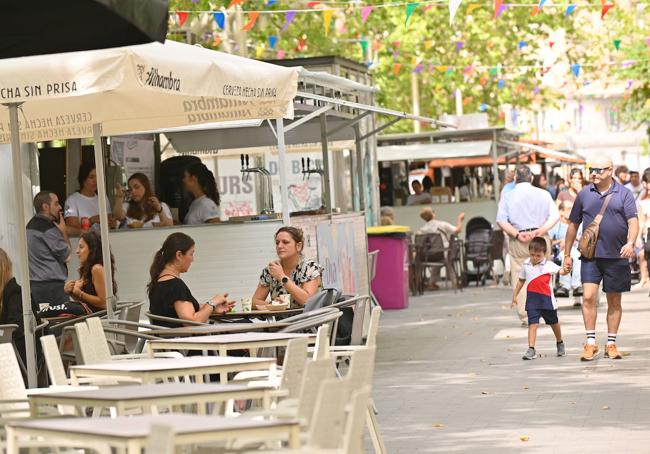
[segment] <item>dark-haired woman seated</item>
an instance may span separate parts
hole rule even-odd
[[[304,306],[308,299],[319,291],[322,286],[321,278],[323,269],[318,263],[313,260],[305,259],[302,254],[304,243],[303,233],[301,229],[289,226],[280,228],[275,235],[276,252],[279,260],[271,262],[262,272],[259,283],[253,297],[253,305],[257,308],[266,304],[266,300],[270,293],[270,301],[277,301],[281,295],[290,295],[291,308],[299,308]]]
[[[207,322],[212,314],[222,314],[231,310],[236,302],[227,300],[228,293],[216,295],[201,306],[179,275],[188,271],[194,259],[195,243],[193,239],[185,234],[178,232],[168,236],[160,249],[156,252],[150,270],[150,281],[147,287],[151,314],[201,323]],[[176,323],[157,322],[162,325],[173,327],[183,326]]]
[[[82,234],[77,247],[76,253],[80,263],[79,274],[79,279],[66,282],[64,289],[74,300],[82,304],[90,310],[86,312],[97,312],[106,309],[106,285],[104,273],[103,258],[103,254],[100,235],[94,231],[90,231]],[[115,274],[114,257],[110,253],[110,258],[113,281],[113,293],[117,294],[117,287],[115,281]]]
[[[203,163],[197,162],[188,166],[185,170],[183,181],[185,188],[193,195],[193,200],[184,219],[184,224],[193,224],[216,223],[220,222],[220,210],[219,208],[220,198],[215,179],[213,174]]]

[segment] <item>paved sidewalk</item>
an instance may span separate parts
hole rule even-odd
[[[486,453],[522,452],[533,453],[650,453],[650,299],[646,290],[625,294],[623,301],[623,320],[619,334],[619,349],[631,355],[619,360],[600,359],[589,363],[580,362],[578,358],[584,339],[581,311],[572,307],[570,299],[560,298],[560,320],[569,356],[562,358],[555,357],[555,342],[550,328],[541,325],[538,334],[537,349],[543,356],[535,361],[523,361],[521,357],[527,348],[526,329],[520,327],[514,311],[509,309],[511,291],[507,288],[469,288],[460,293],[442,291],[411,299],[409,309],[400,311],[384,311],[380,326],[374,395],[379,412],[378,418],[389,453],[467,452]],[[605,319],[606,304],[604,300],[599,309],[597,341],[602,347],[607,338]]]

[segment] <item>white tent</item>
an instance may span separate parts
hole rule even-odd
[[[108,251],[108,225],[101,141],[101,135],[117,135],[144,130],[229,120],[260,119],[277,119],[281,177],[284,169],[283,118],[293,116],[292,101],[297,89],[298,69],[281,67],[168,40],[164,45],[159,43],[101,50],[5,59],[0,66],[0,103],[9,108],[0,110],[0,143],[12,143],[17,218],[20,224],[25,218],[21,180],[20,141],[31,142],[94,136],[103,250]],[[23,231],[17,238],[22,265],[23,310],[30,387],[35,383],[33,316],[31,309],[26,237]],[[108,311],[112,315],[113,295],[109,253],[104,253]]]

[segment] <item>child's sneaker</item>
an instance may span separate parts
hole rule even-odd
[[[538,357],[537,353],[535,349],[531,347],[530,346],[522,358],[524,360],[532,360],[538,358]]]
[[[557,356],[560,357],[562,357],[566,356],[565,345],[563,341],[556,343],[557,352]]]

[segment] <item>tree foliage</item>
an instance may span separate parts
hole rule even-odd
[[[491,3],[465,3],[459,8],[454,25],[450,26],[447,4],[420,4],[406,23],[406,6],[375,7],[366,23],[362,23],[359,3],[323,4],[312,8],[338,8],[333,14],[329,31],[325,32],[322,12],[298,13],[285,32],[280,32],[286,20],[284,14],[261,14],[253,28],[242,37],[236,29],[249,20],[244,13],[237,24],[235,8],[231,8],[228,22],[231,33],[220,32],[208,14],[191,15],[183,29],[192,29],[205,46],[264,59],[335,55],[366,63],[380,89],[378,104],[399,110],[411,111],[412,72],[417,71],[421,115],[437,117],[444,113],[455,113],[454,90],[460,89],[465,113],[485,111],[493,124],[501,123],[500,106],[509,104],[515,107],[535,109],[558,98],[563,88],[574,88],[606,73],[597,63],[610,56],[601,34],[616,35],[618,31],[611,29],[629,23],[629,13],[613,11],[612,27],[599,19],[599,8],[584,9],[565,18],[564,7],[546,6],[539,14],[531,15],[532,7],[509,7],[495,20]],[[261,0],[247,0],[244,10],[300,10],[309,8],[306,1],[289,3],[281,1],[269,7]],[[223,6],[206,0],[171,0],[170,10],[215,11]],[[563,66],[561,78],[570,81],[553,84],[546,83],[547,73],[559,64]],[[571,79],[570,65],[577,62],[590,68],[590,74]],[[646,97],[650,88],[646,83],[645,91],[635,91],[630,100],[639,103]],[[628,69],[645,73],[637,75],[648,80],[648,64]],[[549,51],[561,39],[563,48],[550,58]],[[394,128],[410,129],[410,123],[400,122]],[[269,39],[272,35],[277,37],[277,44],[271,49]],[[170,38],[184,40],[182,35],[171,33]],[[639,55],[645,50],[634,47]]]

